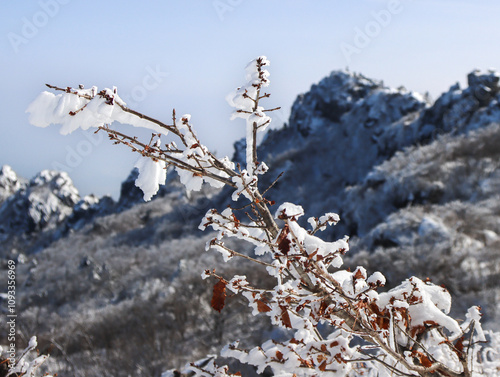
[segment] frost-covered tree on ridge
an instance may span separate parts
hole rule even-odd
[[[200,230],[210,227],[218,233],[206,246],[220,252],[226,261],[234,257],[246,258],[261,266],[277,283],[272,290],[251,284],[244,275],[227,278],[208,268],[201,276],[216,279],[211,306],[216,310],[223,310],[228,292],[238,293],[246,297],[254,314],[269,315],[274,325],[293,331],[293,336],[285,342],[269,341],[251,350],[241,349],[236,342],[226,346],[220,354],[255,366],[260,374],[269,366],[276,375],[289,376],[329,375],[334,376],[356,375],[377,376],[405,375],[410,376],[496,376],[500,367],[498,357],[500,334],[483,333],[480,322],[480,308],[471,307],[462,321],[449,316],[451,298],[446,289],[415,277],[410,278],[388,292],[377,292],[386,283],[383,274],[377,271],[369,276],[363,266],[351,271],[342,269],[342,257],[349,249],[348,237],[332,242],[325,242],[316,234],[341,220],[334,212],[308,219],[309,229],[302,227],[297,220],[305,214],[301,206],[289,202],[276,205],[268,195],[269,187],[259,187],[259,177],[269,169],[257,156],[257,134],[264,131],[271,122],[268,109],[261,107],[261,101],[270,95],[263,90],[269,85],[268,60],[263,56],[249,63],[246,73],[247,82],[228,96],[228,102],[236,109],[232,118],[242,117],[246,122],[246,167],[235,164],[228,158],[218,158],[198,139],[187,114],[178,119],[174,110],[171,124],[167,124],[129,109],[119,96],[116,88],[105,90],[49,86],[60,94],[44,92],[29,106],[30,123],[44,128],[50,124],[62,124],[61,133],[66,134],[78,128],[96,127],[98,132],[106,132],[113,143],[126,145],[141,155],[137,163],[139,174],[136,183],[143,191],[145,200],[149,200],[165,182],[165,170],[169,165],[175,168],[187,190],[200,190],[204,182],[216,187],[230,186],[234,189],[232,198],[240,207],[229,207],[220,212],[216,209],[209,210],[200,223]],[[115,121],[153,130],[151,140],[144,142],[110,127]],[[202,367],[191,363],[185,369],[201,376],[219,376],[230,375],[227,367],[219,367],[212,361]],[[255,258],[231,249],[224,241],[229,237],[241,239],[254,245]],[[165,138],[173,133],[178,140],[165,143]]]

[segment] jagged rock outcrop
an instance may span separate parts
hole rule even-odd
[[[468,75],[468,87],[461,90],[457,84],[431,104],[426,97],[402,89],[394,90],[359,75],[346,72],[335,72],[296,100],[287,127],[270,132],[260,147],[260,154],[271,168],[267,176],[273,180],[282,170],[286,174],[268,194],[269,199],[278,202],[289,200],[303,205],[308,216],[318,216],[327,211],[337,211],[342,221],[324,236],[333,239],[348,234],[352,237],[352,250],[346,258],[347,264],[368,266],[372,270],[387,271],[389,284],[395,284],[410,275],[428,276],[444,283],[459,301],[454,310],[457,316],[476,301],[489,313],[484,318],[492,325],[500,312],[498,287],[500,255],[495,249],[500,239],[498,203],[500,190],[500,114],[499,75],[492,71],[485,74],[475,71]]]
[[[0,170],[0,205],[9,197],[22,188],[26,186],[26,181],[23,179],[17,176],[17,174],[13,171],[11,167],[7,165],[3,165]]]
[[[404,117],[425,107],[428,102],[424,97],[417,93],[408,91],[404,88],[394,89],[385,87],[382,82],[370,79],[360,74],[342,71],[335,71],[315,85],[313,85],[308,93],[299,96],[293,105],[290,120],[290,125],[298,130],[305,137],[318,128],[325,125],[319,120],[323,119],[329,123],[346,124],[355,119],[358,123],[368,129],[382,125],[390,124]]]
[[[434,139],[437,135],[451,132],[460,133],[479,128],[498,119],[497,114],[499,109],[498,96],[500,88],[499,83],[500,75],[495,71],[490,71],[484,74],[477,70],[468,74],[467,78],[468,84],[468,88],[462,89],[458,83],[450,87],[449,91],[440,96],[433,105],[423,115],[419,121],[419,130],[424,138]]]
[[[92,194],[91,194],[84,197],[76,203],[71,214],[67,219],[64,225],[66,226],[66,230],[76,230],[81,228],[95,219],[95,218],[113,213],[116,209],[116,203],[110,196],[106,196],[99,198]]]
[[[24,233],[29,234],[55,227],[71,214],[73,207],[80,199],[78,192],[66,172],[60,172],[44,170],[31,179],[28,183],[17,190],[3,202],[0,208],[0,225],[3,234],[13,233],[15,234]]]

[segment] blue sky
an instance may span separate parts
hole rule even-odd
[[[396,87],[401,85],[419,92],[429,91],[434,99],[458,80],[464,86],[467,73],[474,69],[500,68],[500,1],[427,0],[287,1],[238,0],[110,1],[45,0],[16,2],[3,0],[0,4],[0,75],[4,88],[0,93],[0,126],[1,132],[0,165],[9,164],[19,175],[30,178],[40,170],[64,166],[83,195],[91,193],[118,195],[121,181],[126,178],[137,157],[123,147],[113,146],[105,139],[82,131],[66,136],[59,135],[57,125],[42,130],[29,125],[25,109],[47,83],[63,86],[79,85],[105,87],[117,86],[120,94],[134,109],[166,121],[170,120],[173,107],[180,114],[189,113],[201,139],[220,154],[232,154],[232,143],[244,135],[243,121],[229,121],[230,109],[224,99],[228,92],[243,83],[245,64],[259,55],[266,55],[271,61],[271,79],[269,107],[282,106],[283,110],[275,115],[274,126],[279,127],[285,121],[295,97],[333,70],[347,68]],[[134,133],[135,129],[124,127],[125,132]]]

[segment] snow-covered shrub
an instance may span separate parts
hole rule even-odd
[[[368,273],[364,267],[357,267],[353,271],[342,269],[343,257],[349,250],[349,239],[345,237],[333,242],[325,242],[316,234],[341,220],[334,212],[309,218],[307,230],[297,220],[305,214],[302,207],[292,203],[275,204],[268,192],[270,187],[261,187],[259,180],[269,169],[257,156],[257,134],[265,130],[271,121],[269,110],[261,107],[261,101],[270,95],[264,91],[269,84],[268,59],[260,57],[248,64],[245,84],[228,96],[228,102],[236,109],[233,115],[246,121],[246,166],[235,164],[228,158],[218,158],[203,145],[196,135],[189,114],[177,118],[174,111],[172,124],[166,124],[129,109],[115,89],[51,88],[62,93],[43,92],[29,107],[30,121],[37,126],[44,127],[52,123],[62,124],[61,133],[68,133],[80,128],[96,127],[98,131],[106,132],[113,142],[127,146],[142,154],[136,166],[140,170],[136,183],[143,191],[145,200],[149,200],[165,182],[165,168],[173,165],[188,191],[199,191],[205,182],[216,188],[226,186],[232,188],[232,199],[238,203],[223,210],[210,209],[200,222],[200,229],[213,228],[218,234],[207,243],[207,249],[215,249],[227,260],[237,257],[247,259],[266,271],[274,280],[274,287],[270,288],[241,274],[226,278],[208,266],[201,276],[216,280],[211,300],[212,309],[221,312],[232,294],[239,294],[247,299],[253,313],[267,316],[274,325],[290,332],[292,336],[282,341],[270,340],[258,347],[246,351],[237,341],[223,348],[221,355],[255,366],[260,374],[269,366],[274,374],[282,376],[348,375],[385,376],[400,375],[419,376],[496,376],[500,365],[497,355],[499,334],[484,334],[480,322],[480,307],[471,307],[461,319],[450,317],[451,297],[446,289],[413,276],[387,292],[378,291],[387,281],[381,272]],[[223,376],[231,374],[226,366],[218,367],[212,358],[205,362],[189,364],[185,370],[200,376]],[[148,143],[111,128],[114,121],[151,129],[155,132]],[[231,248],[230,238],[243,240],[254,247],[252,255]],[[164,143],[168,134],[174,134],[178,140]]]
[[[40,376],[39,371],[40,366],[45,362],[48,357],[47,355],[38,355],[36,350],[37,346],[37,337],[32,337],[29,342],[27,347],[17,355],[15,359],[12,360],[8,348],[4,349],[0,345],[0,375],[7,377],[19,377],[23,376],[28,377]],[[52,377],[51,375],[45,374],[46,377]]]

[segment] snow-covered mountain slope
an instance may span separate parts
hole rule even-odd
[[[476,302],[485,309],[484,319],[497,328],[500,315],[500,207],[500,124],[495,123],[467,134],[455,135],[446,134],[426,146],[415,146],[398,153],[371,171],[362,183],[348,188],[345,205],[346,216],[359,226],[360,237],[356,238],[352,263],[387,271],[386,276],[390,284],[395,283],[408,275],[427,276],[447,287],[456,299],[454,309],[457,315]]]
[[[4,187],[5,192],[10,192],[10,195],[3,200],[0,207],[0,232],[3,242],[17,236],[28,237],[32,234],[53,230],[71,214],[75,205],[80,199],[78,192],[67,173],[44,170],[32,178],[29,182],[25,183],[17,179],[16,174],[7,166],[3,166],[1,180],[6,183]],[[20,242],[21,247],[26,246]]]
[[[118,214],[144,202],[141,190],[135,186],[135,181],[138,171],[134,168],[122,184],[119,200],[115,202],[111,197],[106,196],[99,198],[94,195],[80,196],[67,173],[63,172],[44,170],[29,181],[18,177],[14,171],[5,164],[0,171],[0,239],[4,246],[0,251],[0,258],[15,258],[18,253],[25,255],[39,252],[52,243],[67,236],[71,233],[81,229],[90,223],[96,222],[99,218],[113,214]],[[155,199],[168,196],[174,202],[178,202],[175,198],[179,198],[179,202],[187,203],[183,188],[174,172],[169,171],[166,185],[161,187]],[[191,201],[195,200],[201,196],[212,195],[210,189],[204,188],[201,193],[192,196]]]
[[[468,77],[468,87],[461,90],[457,84],[432,103],[428,97],[400,88],[387,88],[382,83],[351,72],[338,71],[331,74],[295,100],[288,125],[268,133],[259,148],[259,157],[271,168],[262,184],[270,184],[282,172],[286,173],[265,196],[279,203],[289,200],[305,207],[307,217],[334,211],[341,215],[341,222],[322,236],[330,239],[350,234],[352,251],[345,257],[348,265],[364,265],[371,271],[379,270],[387,276],[389,287],[414,274],[446,285],[453,295],[455,314],[462,315],[465,307],[479,303],[484,307],[486,326],[499,329],[500,317],[500,110],[499,74],[472,72]],[[207,208],[223,209],[229,202],[228,188],[220,192],[207,188],[188,199],[174,172],[168,172],[167,183],[152,202],[142,203],[142,193],[134,186],[135,170],[123,183],[119,201],[91,196],[81,198],[65,173],[44,171],[28,182],[19,178],[5,165],[0,172],[0,236],[3,243],[1,258],[18,258],[18,285],[25,326],[39,335],[45,344],[54,343],[60,350],[53,355],[62,374],[81,370],[85,376],[101,375],[104,370],[113,375],[152,375],[215,351],[220,344],[242,336],[255,343],[267,337],[268,324],[249,317],[236,297],[228,311],[218,314],[209,309],[211,286],[201,282],[200,275],[204,268],[236,270],[258,280],[258,270],[240,261],[223,265],[214,253],[203,252],[208,235],[199,232],[197,226]],[[242,142],[235,144],[235,160],[245,155]]]
[[[364,181],[374,167],[388,160],[397,152],[403,151],[406,147],[426,145],[444,134],[459,135],[500,121],[500,107],[498,101],[498,75],[494,73],[482,74],[475,72],[469,75],[469,87],[462,90],[455,85],[432,105],[425,97],[402,88],[397,90],[388,88],[361,75],[347,72],[335,72],[312,87],[310,92],[298,97],[293,106],[289,124],[283,128],[269,133],[260,148],[260,156],[271,168],[269,179],[273,179],[283,170],[285,174],[278,184],[277,193],[278,198],[298,198],[308,212],[319,213],[328,208],[345,214],[347,187],[357,185]],[[364,228],[363,219],[355,219],[345,215],[336,235],[346,233],[353,235]],[[489,84],[489,93],[496,93],[481,101],[474,94],[486,92]],[[460,123],[453,127],[451,119],[460,118]]]

